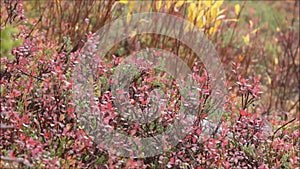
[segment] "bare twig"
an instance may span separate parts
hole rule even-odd
[[[296,120],[296,118],[293,119],[282,125],[282,126],[275,130],[274,134],[273,132],[272,140],[273,140],[277,132],[284,127]]]
[[[38,80],[43,81],[44,81],[44,79],[36,76],[31,75],[21,70],[19,70],[20,72],[21,73],[27,76],[32,77]]]
[[[28,34],[25,38],[26,39],[31,36],[32,32],[34,31],[36,27],[42,20],[42,19],[44,12],[39,18],[35,25],[33,26]]]

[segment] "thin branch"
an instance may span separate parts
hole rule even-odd
[[[293,119],[282,125],[282,126],[275,130],[274,134],[273,132],[272,140],[273,140],[277,132],[284,127],[296,120],[296,118]]]
[[[28,34],[25,38],[26,39],[31,36],[32,32],[34,31],[36,27],[42,20],[42,18],[44,13],[44,11],[42,15],[41,15],[36,23],[32,28]]]
[[[19,70],[20,72],[21,73],[27,76],[32,77],[38,80],[43,81],[44,81],[44,79],[36,76],[31,75],[21,70]]]

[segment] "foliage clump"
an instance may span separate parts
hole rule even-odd
[[[126,1],[30,1],[13,0],[9,1],[1,1],[1,52],[0,87],[0,168],[148,168],[257,168],[261,169],[274,168],[299,168],[300,139],[299,126],[299,29],[299,2],[275,2],[268,12],[258,16],[261,5],[270,6],[269,2],[235,3],[219,1],[154,1],[148,2]],[[100,60],[96,77],[91,77],[94,86],[95,96],[93,104],[102,114],[108,126],[134,137],[147,136],[162,133],[172,124],[183,102],[176,82],[168,79],[163,71],[149,68],[141,68],[141,74],[132,81],[128,98],[131,104],[140,106],[144,110],[151,109],[149,93],[156,88],[163,88],[167,97],[167,107],[169,111],[150,123],[142,124],[132,123],[118,114],[110,86],[112,85],[112,74],[127,56],[142,49],[159,48],[173,52],[186,62],[192,71],[192,76],[197,83],[199,102],[202,106],[194,109],[200,113],[193,123],[193,128],[179,143],[168,151],[152,157],[142,158],[128,158],[109,153],[102,145],[95,142],[92,132],[86,130],[79,122],[80,112],[76,111],[77,106],[82,104],[73,99],[73,82],[71,76],[84,43],[94,35],[92,34],[108,22],[125,15],[129,24],[132,13],[151,12],[168,13],[186,19],[202,30],[215,45],[225,70],[227,79],[226,86],[229,92],[220,122],[215,124],[205,120],[211,110],[209,76],[204,64],[196,58],[195,53],[176,40],[168,37],[152,35],[135,35],[114,46],[106,56],[107,60]],[[282,11],[286,18],[274,21],[270,16],[274,17],[277,9]],[[206,126],[211,126],[210,135],[204,133]],[[188,33],[193,28],[187,27],[184,33]]]

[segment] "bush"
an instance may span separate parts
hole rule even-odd
[[[299,88],[299,45],[297,39],[299,35],[299,20],[296,15],[299,10],[299,2],[280,2],[285,6],[283,13],[287,16],[287,20],[280,20],[273,30],[269,28],[267,21],[260,21],[253,13],[258,10],[254,3],[233,4],[229,2],[215,1],[192,2],[156,1],[138,3],[133,1],[52,1],[48,2],[11,0],[13,1],[1,1],[1,70],[0,74],[1,126],[0,153],[1,157],[0,168],[28,168],[32,167],[43,168],[199,168],[295,168],[299,167]],[[160,116],[151,122],[143,124],[133,122],[118,112],[112,92],[112,76],[128,55],[147,48],[160,48],[174,53],[184,60],[191,69],[198,93],[200,108],[190,107],[184,111],[199,111],[198,117],[194,119],[192,129],[177,145],[158,155],[142,158],[120,156],[111,152],[95,141],[95,135],[80,123],[81,112],[76,111],[80,105],[74,97],[74,82],[71,75],[79,61],[78,57],[86,41],[92,38],[94,32],[107,23],[125,14],[129,23],[133,13],[154,11],[168,13],[188,20],[196,25],[214,43],[226,72],[228,94],[219,123],[213,123],[205,118],[215,111],[210,103],[211,95],[211,84],[204,63],[198,60],[194,52],[178,41],[169,37],[154,35],[134,35],[114,46],[106,56],[106,60],[100,60],[96,75],[90,79],[94,89],[95,97],[92,101],[97,113],[104,117],[105,124],[110,127],[133,137],[146,137],[164,132],[173,124],[184,100],[182,98],[185,93],[180,90],[176,81],[167,76],[166,72],[148,67],[140,68],[140,74],[130,83],[130,93],[124,98],[134,105],[141,107],[140,116],[146,111],[152,109],[151,102],[156,98],[150,98],[149,93],[157,88],[162,88],[166,96],[168,113]],[[279,9],[278,2],[274,5],[272,10]],[[267,2],[259,2],[260,5],[266,6]],[[192,28],[185,28],[187,32]]]

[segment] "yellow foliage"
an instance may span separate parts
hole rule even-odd
[[[182,6],[185,2],[186,1],[177,1],[175,5],[176,8],[178,8]]]
[[[240,11],[240,6],[241,5],[237,4],[235,6],[235,14],[238,15],[239,15]]]
[[[162,9],[169,10],[174,7],[176,11],[177,10],[185,4],[186,4],[187,8],[187,20],[192,23],[192,24],[188,26],[185,28],[185,32],[191,31],[194,27],[195,26],[200,29],[206,31],[204,32],[210,35],[214,33],[217,29],[219,25],[221,25],[224,15],[221,14],[223,14],[225,10],[220,10],[221,5],[223,4],[223,0],[208,0],[204,1],[198,0],[199,1],[181,0],[178,1],[174,0],[163,1],[161,0],[157,0],[155,3],[155,7],[156,11],[160,11]],[[119,3],[127,4],[129,5],[128,7],[127,22],[130,22],[131,15],[134,8],[134,1],[122,0],[120,0]]]
[[[248,34],[245,36],[243,36],[243,39],[246,45],[250,45],[250,35]]]
[[[133,10],[134,5],[134,1],[130,1],[129,6],[129,12],[132,12]]]
[[[202,15],[204,15],[204,11],[200,11],[197,17],[196,23],[197,21],[196,25],[199,29],[200,28],[204,27],[204,25],[206,21],[204,16]]]
[[[207,0],[209,1],[203,1],[204,4],[209,7],[210,6],[212,6],[212,0]]]
[[[159,11],[164,5],[165,9],[169,10],[172,6],[176,8],[177,8],[181,7],[184,3],[188,3],[190,1],[178,0],[180,1],[174,0],[170,0],[166,1],[158,0],[155,5],[156,5],[156,10]]]
[[[226,21],[238,22],[238,19],[234,18],[232,19],[226,19]]]
[[[249,22],[251,29],[253,27],[253,23],[251,19]]]
[[[127,4],[128,4],[128,0],[119,0],[118,2],[120,3]]]
[[[272,82],[272,80],[270,76],[267,76],[268,82],[270,85]]]
[[[166,5],[166,9],[170,9],[171,5],[172,5],[172,1],[168,1],[170,0],[166,1],[165,0]]]
[[[213,34],[216,30],[216,28],[214,27],[212,27],[210,28],[208,34],[209,32],[209,35]]]
[[[254,34],[259,30],[261,29],[259,28],[254,29],[251,33]]]
[[[128,12],[126,20],[128,24],[129,23],[131,19],[131,14],[132,13]]]
[[[278,65],[278,58],[276,56],[274,59],[275,65]]]
[[[132,10],[133,12],[134,5],[134,1],[122,0],[118,1],[119,3],[128,4],[129,4],[127,16],[127,23],[130,22],[131,16]]]
[[[156,10],[159,11],[160,10],[162,5],[162,1],[160,0],[156,2]]]
[[[225,10],[220,10],[220,8],[223,3],[223,1],[218,1],[211,0],[207,1],[200,1],[192,2],[189,4],[188,11],[188,15],[187,19],[194,24],[200,29],[204,30],[205,29],[209,30],[206,32],[210,35],[214,33],[217,29],[217,28],[221,23],[221,19],[222,21],[223,17],[219,17],[224,11]],[[189,31],[194,27],[190,26],[185,29],[185,31]]]

